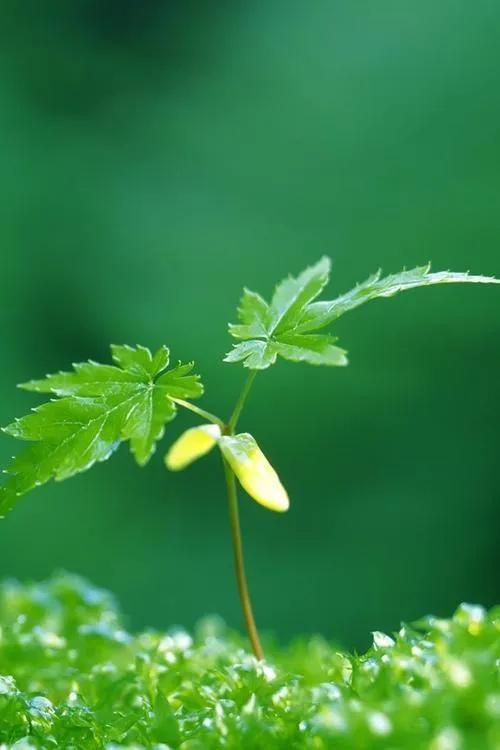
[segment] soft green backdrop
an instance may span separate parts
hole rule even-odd
[[[333,290],[340,293],[381,265],[388,272],[432,259],[436,268],[500,274],[500,75],[498,3],[488,1],[352,2],[269,0],[264,3],[80,0],[50,2],[3,0],[0,31],[1,287],[0,421],[5,424],[37,402],[13,384],[89,357],[106,360],[108,342],[170,344],[175,358],[195,358],[207,384],[206,408],[228,412],[242,382],[240,367],[220,363],[230,343],[226,331],[243,284],[269,295],[275,281],[328,253],[334,260]],[[373,303],[341,321],[337,330],[352,359],[348,369],[334,370],[282,363],[259,378],[241,426],[255,433],[289,488],[293,506],[287,516],[272,515],[243,496],[241,502],[250,577],[259,623],[285,638],[297,632],[320,631],[351,646],[365,646],[370,629],[390,629],[425,612],[448,613],[461,601],[500,602],[498,528],[500,519],[498,453],[500,353],[500,294],[497,288],[447,287],[411,292],[393,300]],[[214,454],[183,475],[166,475],[161,451],[193,419],[184,414],[168,431],[165,443],[145,471],[137,469],[124,448],[111,462],[66,483],[48,485],[25,499],[0,528],[0,577],[40,578],[60,567],[81,573],[117,592],[133,626],[193,623],[206,612],[218,612],[233,625],[240,624],[218,460]],[[0,443],[0,458],[5,461],[15,445],[6,436]]]

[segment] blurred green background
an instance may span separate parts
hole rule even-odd
[[[228,414],[245,375],[239,366],[220,363],[231,342],[226,332],[244,284],[269,296],[276,281],[328,253],[335,261],[331,292],[342,292],[380,266],[388,273],[432,259],[435,268],[500,275],[500,107],[499,6],[490,1],[423,0],[419,3],[269,0],[265,3],[80,0],[50,2],[3,0],[0,39],[2,366],[0,372],[0,418],[3,425],[35,404],[36,397],[14,390],[14,384],[87,358],[108,361],[108,343],[169,344],[175,358],[195,358],[208,388],[202,406]],[[500,600],[498,527],[500,518],[498,456],[500,295],[496,287],[451,286],[417,291],[360,309],[337,324],[340,343],[350,351],[350,367],[336,370],[283,363],[259,377],[241,426],[254,432],[289,488],[293,506],[286,516],[273,515],[242,496],[241,503],[249,573],[259,624],[283,637],[317,630],[350,646],[364,647],[372,629],[389,630],[428,611],[447,615],[462,599],[491,605]],[[117,592],[132,626],[192,624],[206,612],[217,612],[233,625],[240,626],[219,460],[213,454],[182,475],[166,475],[161,459],[167,443],[196,420],[184,413],[172,426],[147,470],[138,470],[125,448],[111,461],[66,483],[48,485],[27,497],[0,527],[0,577],[42,578],[58,567],[80,573]],[[6,437],[0,443],[4,464],[15,444]]]

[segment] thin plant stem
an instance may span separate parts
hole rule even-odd
[[[223,457],[224,471],[227,491],[228,505],[235,571],[239,596],[248,636],[255,656],[259,660],[263,659],[264,655],[255,621],[246,577],[238,503],[236,479],[232,469]],[[233,435],[240,416],[254,381],[257,371],[253,370],[249,374],[225,429],[226,434]]]
[[[244,386],[241,392],[232,414],[227,425],[227,431],[229,434],[233,433],[238,421],[252,386],[258,370],[251,370]]]
[[[255,621],[246,578],[238,504],[235,475],[227,462],[223,457],[223,462],[227,492],[230,525],[233,548],[233,553],[237,584],[248,636],[255,656],[259,660],[263,659],[264,655]]]
[[[234,472],[223,457],[223,464],[227,494],[231,537],[236,578],[240,601],[247,632],[256,659],[262,660],[264,655],[255,621],[246,577],[238,502],[236,479]],[[224,434],[233,435],[234,431],[258,371],[250,371],[227,425],[218,417],[203,409],[185,400],[176,398],[172,399],[175,403],[197,414],[203,418],[219,426]]]
[[[226,425],[223,420],[209,412],[193,404],[182,399],[175,398],[171,398],[175,403],[195,413],[208,421],[213,423],[219,426],[223,432],[226,430]]]

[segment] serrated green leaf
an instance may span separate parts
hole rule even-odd
[[[245,288],[238,309],[238,317],[242,325],[229,324],[229,332],[233,337],[241,339],[247,339],[255,337],[266,336],[269,317],[269,307],[267,303],[260,295]]]
[[[295,361],[314,361],[319,364],[320,354],[312,352],[306,345],[308,342],[300,340],[292,344],[286,338],[293,330],[305,306],[317,297],[328,281],[331,262],[324,256],[318,263],[308,268],[297,277],[288,277],[277,286],[269,306],[260,295],[246,289],[240,303],[238,314],[240,325],[229,324],[229,332],[236,338],[241,339],[242,343],[235,345],[225,358],[226,362],[243,362],[244,366],[250,369],[265,369],[276,362],[277,355]],[[313,345],[318,349],[327,350],[331,343],[329,338],[322,343],[316,341]],[[333,365],[333,351],[329,350],[329,355],[324,355],[324,360],[329,359]],[[297,350],[304,343],[304,350],[302,356]]]
[[[275,363],[278,356],[294,361],[320,365],[339,366],[347,364],[346,352],[333,344],[334,339],[327,335],[315,333],[336,320],[345,313],[373,299],[393,296],[399,292],[418,287],[449,283],[500,283],[497,279],[485,276],[474,276],[467,273],[443,272],[431,273],[429,265],[381,278],[380,270],[350,291],[331,301],[314,301],[328,281],[330,261],[324,257],[315,265],[307,269],[296,278],[289,277],[278,285],[269,306],[258,294],[245,290],[238,312],[241,325],[229,325],[229,332],[241,341],[225,357],[225,362],[241,362],[250,369],[264,369]]]
[[[141,383],[143,379],[139,374],[132,373],[111,365],[102,365],[92,361],[77,363],[73,365],[74,372],[64,372],[48,375],[43,379],[30,381],[18,385],[19,388],[32,392],[52,394],[59,396],[69,395],[82,396],[100,396],[103,387],[109,388],[113,386],[119,389],[125,384]]]
[[[13,459],[5,472],[10,476],[0,488],[0,516],[11,509],[19,496],[51,479],[62,480],[91,467],[94,463],[106,460],[122,441],[129,441],[132,453],[139,464],[144,466],[154,451],[156,442],[162,437],[165,425],[175,417],[177,408],[172,398],[190,399],[202,395],[203,389],[198,376],[189,374],[194,364],[179,365],[157,377],[168,365],[168,349],[162,346],[153,357],[149,350],[141,347],[112,346],[112,355],[118,366],[103,365],[93,362],[74,365],[73,372],[61,373],[24,384],[25,389],[42,393],[52,393],[60,397],[42,404],[26,416],[13,422],[3,430],[14,438],[35,442],[25,452]]]
[[[277,354],[277,350],[276,341],[249,340],[234,346],[232,350],[225,356],[224,361],[229,363],[242,361],[244,366],[250,369],[265,369],[276,362]]]
[[[318,263],[304,271],[296,278],[290,276],[279,284],[275,291],[271,302],[268,329],[269,334],[284,332],[292,330],[304,307],[319,295],[328,282],[331,265],[330,258],[323,257]]]
[[[144,377],[150,376],[153,377],[166,368],[169,362],[169,349],[163,345],[153,357],[149,349],[141,346],[133,347],[126,345],[111,345],[112,357],[116,364],[122,369],[132,373],[136,373]]]
[[[344,350],[334,345],[336,338],[326,335],[302,334],[290,333],[288,334],[282,334],[276,344],[277,353],[284,358],[291,361],[298,362],[303,361],[314,365],[343,366],[348,364],[346,353]]]
[[[160,376],[156,381],[157,386],[165,389],[169,397],[185,399],[191,399],[200,397],[203,393],[203,388],[198,375],[189,374],[193,369],[195,363],[191,362],[186,364],[177,363],[178,365]]]
[[[303,333],[318,330],[330,324],[346,313],[373,299],[391,297],[400,292],[424,286],[451,283],[469,283],[498,284],[500,281],[492,277],[470,275],[469,273],[441,272],[431,273],[429,265],[407,270],[382,278],[380,270],[345,294],[331,301],[325,301],[315,302],[306,306],[296,328],[296,332]]]
[[[165,424],[175,418],[177,411],[174,403],[169,399],[165,388],[156,385],[152,385],[144,390],[135,400],[134,405],[123,426],[122,433],[122,439],[130,441],[130,448],[138,464],[142,466],[147,463],[154,451],[156,442],[161,439],[164,433]]]

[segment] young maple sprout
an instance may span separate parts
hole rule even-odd
[[[279,358],[316,365],[345,366],[348,362],[345,351],[336,345],[336,338],[321,331],[347,312],[373,299],[392,296],[399,292],[418,287],[446,283],[500,283],[496,278],[449,272],[432,273],[429,265],[385,277],[378,272],[345,294],[330,301],[315,301],[329,280],[330,260],[325,257],[296,277],[288,277],[277,286],[269,304],[256,292],[245,289],[238,310],[239,323],[229,325],[229,333],[239,341],[225,357],[225,362],[241,362],[250,372],[228,422],[190,402],[204,394],[199,375],[192,373],[193,363],[169,366],[169,349],[163,345],[154,355],[146,347],[110,346],[114,365],[104,365],[91,361],[73,365],[72,372],[62,372],[22,384],[22,389],[48,395],[52,398],[4,428],[4,433],[31,444],[6,467],[7,479],[0,488],[0,518],[12,509],[22,495],[52,479],[63,480],[109,458],[122,442],[129,442],[131,452],[140,467],[148,462],[164,433],[165,425],[174,419],[179,407],[190,410],[204,420],[204,424],[187,429],[171,447],[165,458],[166,467],[173,471],[181,470],[217,446],[221,452],[226,486],[237,583],[246,627],[255,656],[262,660],[263,653],[254,619],[245,573],[237,498],[236,479],[251,497],[266,508],[280,512],[289,508],[288,495],[279,478],[252,435],[236,432],[237,424],[258,370],[265,370]]]

